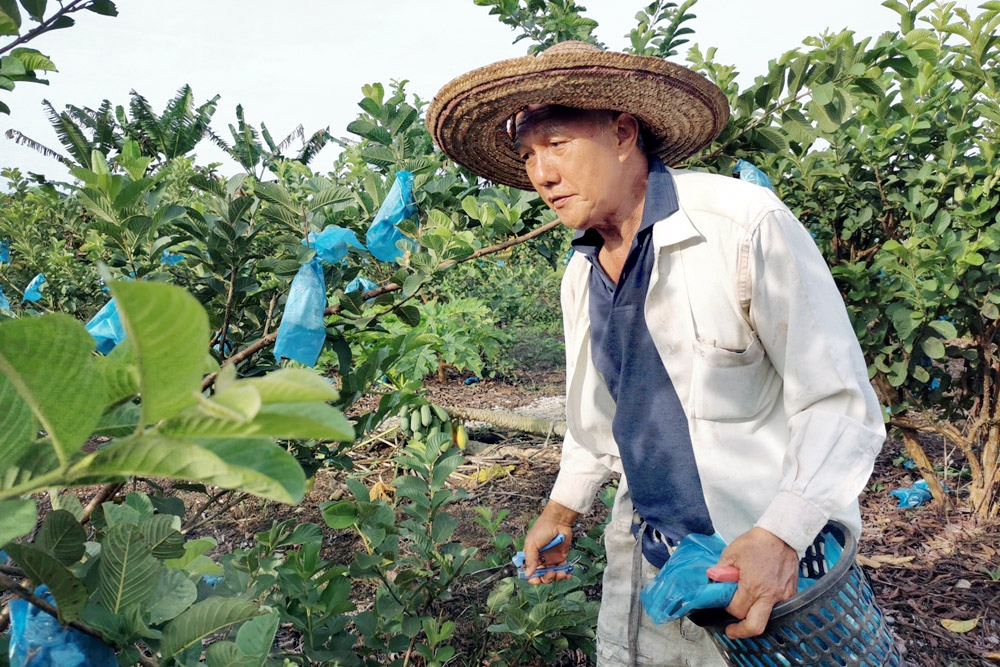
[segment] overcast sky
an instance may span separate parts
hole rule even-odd
[[[346,135],[345,126],[357,116],[362,84],[407,78],[409,91],[429,100],[446,81],[470,69],[501,59],[525,55],[527,41],[511,44],[515,33],[470,0],[140,0],[116,0],[120,16],[111,19],[86,12],[76,14],[77,26],[40,37],[29,45],[50,56],[58,67],[47,86],[19,84],[12,93],[0,91],[0,98],[12,108],[10,116],[0,115],[0,166],[14,166],[60,178],[64,174],[56,162],[2,136],[10,126],[53,148],[61,148],[44,115],[40,101],[47,98],[60,112],[66,104],[97,107],[103,99],[126,106],[132,89],[145,96],[158,112],[184,83],[192,85],[198,104],[217,94],[222,95],[212,128],[228,137],[227,125],[235,120],[234,106],[242,103],[249,123],[265,122],[277,141],[302,123],[308,133],[328,126],[336,137]],[[753,0],[700,0],[693,10],[691,43],[718,47],[717,62],[737,65],[744,85],[766,70],[767,62],[821,31],[850,28],[860,36],[874,36],[897,27],[897,15],[874,0]],[[610,49],[622,49],[644,0],[577,0],[600,25],[596,34]],[[205,143],[198,150],[199,164],[222,160],[222,153]],[[331,147],[311,163],[316,171],[324,172],[334,157]],[[236,165],[227,165],[222,173],[237,173]],[[682,61],[689,43],[675,60]]]

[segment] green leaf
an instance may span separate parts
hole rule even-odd
[[[37,519],[35,500],[25,499],[23,500],[0,500],[0,547],[31,532]]]
[[[63,510],[68,512],[78,521],[82,520],[84,510],[78,497],[73,492],[69,491],[59,494],[54,490],[50,490],[49,495],[53,510]]]
[[[353,427],[340,411],[328,405],[311,403],[285,403],[264,406],[251,424],[259,429],[259,434],[274,438],[320,439],[327,440],[350,441],[354,439]]]
[[[0,34],[9,35],[17,35],[19,31],[22,21],[20,12],[16,0],[0,0]]]
[[[165,434],[187,439],[259,437],[297,439],[315,439],[349,441],[354,439],[353,427],[340,411],[326,404],[308,403],[280,403],[263,406],[253,420],[234,420],[189,410],[164,424],[161,430]]]
[[[826,82],[815,86],[812,90],[812,97],[814,101],[820,105],[828,105],[833,99],[835,87],[833,82]]]
[[[241,383],[235,383],[223,390],[217,392],[211,401],[220,405],[237,414],[240,421],[246,421],[254,418],[261,408],[262,400],[258,391],[251,386]]]
[[[90,5],[86,8],[97,14],[108,16],[117,16],[118,12],[116,6],[112,0],[91,0]]]
[[[329,187],[315,194],[311,199],[307,205],[307,211],[312,212],[331,204],[339,203],[352,200],[354,197],[350,190],[344,187]]]
[[[52,594],[56,604],[60,621],[64,623],[78,618],[88,599],[88,593],[82,582],[76,578],[70,570],[48,553],[28,544],[9,544],[6,549],[29,578],[37,584],[45,584]]]
[[[958,338],[957,330],[953,324],[946,320],[937,320],[929,322],[929,326],[939,333],[944,339],[950,340]]]
[[[944,345],[941,340],[935,337],[929,337],[924,340],[921,345],[924,352],[930,359],[940,359],[946,357],[946,350]]]
[[[433,470],[431,482],[431,488],[434,490],[442,488],[447,479],[465,460],[463,455],[459,454],[455,454],[437,461]]]
[[[421,314],[419,308],[409,304],[398,307],[395,311],[400,321],[409,326],[414,327],[418,326],[421,320]]]
[[[56,71],[55,64],[46,56],[34,49],[28,48],[15,48],[9,54],[21,61],[27,70],[34,71]]]
[[[153,504],[148,495],[138,492],[128,492],[123,506],[134,509],[136,513],[136,520],[134,523],[137,525],[148,520],[154,516],[155,510]]]
[[[23,63],[18,58],[11,56],[2,56],[0,59],[0,75],[7,77],[22,77],[27,74],[27,70]],[[11,83],[9,89],[13,89],[13,83]]]
[[[33,20],[40,23],[44,20],[44,15],[46,4],[46,0],[20,0],[21,5],[32,19]]]
[[[206,651],[205,655],[207,667],[253,667],[256,663],[255,661],[244,654],[235,643],[228,641],[219,641],[213,643]]]
[[[71,27],[76,24],[73,18],[64,15],[49,24],[51,30],[62,29]]]
[[[105,521],[109,527],[120,525],[125,525],[138,526],[140,519],[140,514],[138,510],[126,504],[118,504],[111,502],[106,502],[101,505]]]
[[[329,502],[320,504],[320,508],[325,522],[332,529],[337,530],[351,527],[357,523],[358,519],[358,510],[356,505],[349,501],[340,501],[338,502]]]
[[[105,609],[117,614],[130,607],[143,605],[152,598],[157,582],[165,570],[162,564],[154,558],[137,525],[119,524],[109,530],[101,544],[101,553],[98,565],[98,579],[97,598]]]
[[[109,479],[134,476],[156,477],[203,482],[229,489],[239,489],[281,502],[293,504],[301,500],[305,491],[305,477],[301,468],[292,456],[269,439],[240,439],[228,441],[206,441],[197,443],[157,434],[119,439],[107,447],[81,460],[71,471],[73,477],[80,480]]]
[[[280,617],[278,613],[272,611],[252,619],[243,624],[237,633],[236,643],[242,653],[253,659],[250,664],[260,667],[264,665],[274,640]]]
[[[149,623],[155,625],[163,623],[176,617],[194,603],[197,598],[197,587],[190,579],[188,575],[184,570],[176,569],[169,569],[162,574],[156,585],[153,597],[153,603],[149,608]]]
[[[330,401],[338,399],[338,393],[334,385],[311,369],[282,369],[260,378],[249,378],[240,381],[256,388],[263,402],[268,404],[283,403],[299,403],[313,401]]]
[[[143,521],[139,528],[153,556],[160,560],[164,560],[182,557],[185,553],[184,542],[184,536],[175,528],[176,517],[169,515],[157,514]]]
[[[36,546],[53,556],[60,564],[67,566],[72,565],[81,559],[85,552],[84,544],[87,539],[87,534],[84,528],[70,512],[63,510],[56,510],[46,516],[35,542]]]
[[[789,145],[786,136],[778,129],[771,127],[757,127],[752,136],[756,144],[769,153],[786,153],[789,149]]]
[[[297,218],[300,214],[299,208],[291,198],[287,191],[280,185],[276,183],[257,183],[254,188],[254,192],[263,200],[284,210],[288,213],[293,214]]]
[[[884,60],[884,66],[895,70],[906,79],[913,79],[917,77],[919,73],[917,69],[906,56],[902,56],[898,56]]]
[[[171,621],[164,630],[164,635],[160,650],[164,659],[168,659],[190,647],[200,644],[203,639],[234,624],[251,619],[261,613],[256,604],[239,600],[220,597],[212,597],[196,604]]]
[[[222,572],[221,568],[203,555],[218,546],[215,540],[207,537],[196,539],[184,543],[185,554],[179,558],[166,560],[164,564],[169,568],[182,570],[187,572],[189,576],[200,576],[204,574],[217,574]]]
[[[403,293],[407,296],[412,296],[417,293],[420,287],[427,282],[428,278],[427,276],[421,273],[413,273],[405,279],[402,289]]]
[[[92,435],[111,437],[123,437],[135,432],[141,419],[141,408],[133,403],[125,403],[102,416]]]
[[[111,285],[111,292],[117,300],[119,313],[131,345],[135,361],[139,371],[139,383],[142,396],[143,424],[151,424],[173,415],[195,402],[200,386],[204,356],[208,346],[209,332],[207,315],[196,299],[183,289],[172,285],[136,282],[116,282]]]
[[[48,434],[62,463],[83,444],[99,421],[103,407],[103,389],[100,376],[94,372],[92,354],[95,342],[82,324],[67,315],[57,314],[0,322],[0,446],[7,460],[15,460],[24,449],[39,426]]]

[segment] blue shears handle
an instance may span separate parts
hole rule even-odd
[[[561,565],[547,567],[537,568],[532,576],[535,577],[540,577],[549,572],[565,572],[570,575],[574,570],[574,563],[568,562]],[[512,559],[512,563],[517,569],[518,577],[522,579],[528,579],[525,575],[525,555],[523,551],[519,551]],[[561,532],[540,550],[540,553],[561,544],[565,541],[565,537]]]

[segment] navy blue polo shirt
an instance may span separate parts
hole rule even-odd
[[[677,193],[671,176],[661,161],[652,157],[641,224],[616,285],[599,265],[598,255],[604,240],[595,229],[576,233],[572,243],[575,250],[585,255],[591,264],[589,283],[592,358],[617,405],[612,427],[635,509],[647,527],[643,537],[643,554],[655,567],[663,567],[672,548],[690,532],[709,534],[715,533],[700,483],[685,412],[652,339],[643,314],[654,260],[653,227],[678,210]]]

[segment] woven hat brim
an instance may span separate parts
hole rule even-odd
[[[457,163],[495,183],[532,191],[522,160],[514,150],[506,125],[513,114],[531,104],[555,104],[584,109],[603,109],[628,112],[637,117],[655,139],[647,151],[660,157],[667,165],[675,165],[699,151],[719,135],[729,120],[728,100],[718,87],[693,71],[658,58],[600,51],[586,51],[555,56],[529,56],[503,61],[466,73],[444,86],[432,102],[427,113],[427,127],[440,149]]]

